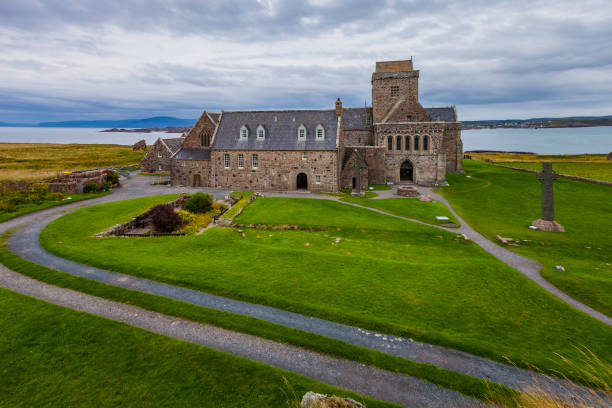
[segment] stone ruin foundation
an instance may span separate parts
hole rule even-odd
[[[84,188],[87,184],[94,183],[98,185],[101,188],[106,181],[107,175],[107,171],[97,170],[89,170],[85,171],[78,171],[67,174],[64,174],[57,178],[50,181],[49,184],[49,192],[74,193],[82,193]]]

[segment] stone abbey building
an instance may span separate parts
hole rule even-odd
[[[236,111],[223,111],[219,114],[204,112],[191,130],[181,138],[158,140],[160,146],[151,150],[141,165],[151,171],[170,169],[172,185],[209,187],[238,190],[287,190],[336,191],[347,188],[355,188],[358,180],[362,189],[366,189],[369,184],[396,183],[412,183],[432,186],[446,183],[446,172],[462,171],[461,125],[454,107],[425,108],[419,103],[418,94],[419,71],[413,69],[412,60],[376,62],[376,70],[372,75],[372,107],[356,108],[344,108],[339,98],[333,109],[325,110]],[[169,146],[181,145],[168,156]]]

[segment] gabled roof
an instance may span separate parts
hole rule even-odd
[[[435,108],[425,108],[425,109],[434,121],[445,122],[457,122],[456,112],[454,107],[437,107]]]
[[[181,148],[173,157],[173,159],[184,160],[210,160],[211,155],[210,153],[210,149],[198,148]]]
[[[173,154],[177,152],[180,148],[184,139],[183,137],[178,137],[180,138],[172,138],[162,139],[162,141],[168,148],[171,152]]]
[[[335,150],[338,121],[334,110],[297,110],[293,111],[253,111],[223,112],[218,126],[213,145],[213,149],[244,150]],[[305,141],[298,141],[297,130],[302,123],[307,129]],[[325,140],[316,140],[315,129],[320,124],[325,130]],[[257,140],[256,130],[259,125],[263,126],[266,132],[264,140]],[[241,126],[247,126],[249,133],[247,140],[240,140],[239,135]]]
[[[344,130],[371,129],[371,112],[372,108],[365,107],[363,108],[344,108],[342,115],[342,126]],[[369,115],[370,120],[369,125],[367,119]]]
[[[215,124],[218,124],[219,120],[220,113],[215,113],[207,112],[208,115]]]

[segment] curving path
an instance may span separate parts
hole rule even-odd
[[[297,314],[261,305],[215,296],[205,293],[87,266],[57,257],[45,251],[38,243],[38,234],[51,221],[63,215],[68,211],[94,204],[144,196],[185,191],[189,193],[189,189],[144,186],[141,180],[126,181],[124,189],[111,195],[92,200],[54,208],[31,214],[0,224],[0,234],[9,228],[22,227],[9,241],[10,250],[31,261],[76,275],[118,286],[150,293],[188,302],[199,305],[250,316],[306,331],[338,339],[356,345],[373,349],[415,361],[428,363],[465,374],[485,379],[519,389],[528,389],[535,381],[558,389],[559,380],[551,380],[545,376],[495,362],[459,351],[368,331],[355,327]],[[467,234],[489,252],[499,249],[529,262],[525,264],[517,263],[522,268],[538,268],[538,264],[495,245],[473,230],[455,214],[462,223],[462,227],[453,231]],[[364,208],[407,220],[412,220],[363,206]],[[510,265],[520,270],[514,263],[515,259],[508,259]],[[305,194],[284,194],[302,197],[311,195]],[[316,198],[333,199],[333,197],[317,195]],[[485,247],[487,243],[495,247],[489,250]],[[293,367],[292,371],[299,372],[299,367]],[[226,193],[222,191],[214,191],[217,195]],[[366,393],[360,389],[355,392]],[[444,203],[442,198],[435,197]]]
[[[460,234],[464,234],[487,252],[506,264],[519,271],[544,289],[558,298],[596,319],[611,326],[612,324],[612,318],[586,305],[571,297],[546,280],[540,275],[539,271],[543,266],[538,262],[509,250],[498,245],[491,241],[481,234],[476,231],[458,215],[447,200],[437,193],[433,192],[431,188],[422,187],[418,187],[420,191],[443,203],[450,210],[453,215],[462,225],[458,228],[449,228],[441,226],[429,224],[421,221],[400,216],[380,210],[353,203],[338,201],[345,204],[359,207],[394,217],[435,227],[441,229]],[[390,197],[379,197],[382,198],[392,198]]]

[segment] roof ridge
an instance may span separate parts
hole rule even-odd
[[[224,111],[225,114],[230,113],[262,113],[285,112],[332,112],[336,110],[334,109],[289,109],[287,110],[246,110],[228,111]]]

